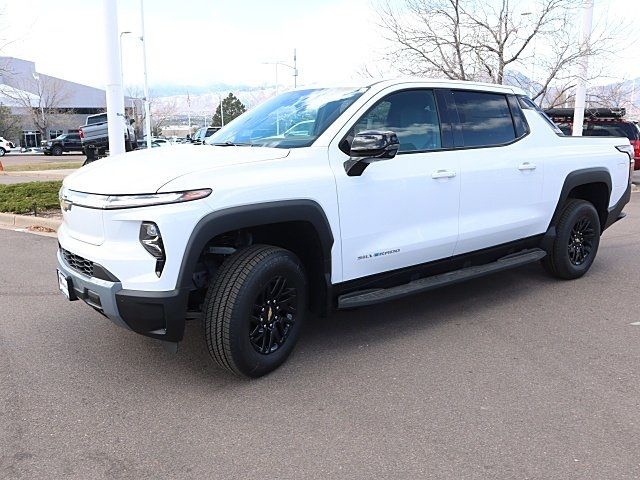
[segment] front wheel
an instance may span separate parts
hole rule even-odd
[[[6,150],[2,147],[0,147],[0,157],[4,156],[6,154]]]
[[[63,154],[63,149],[61,146],[57,145],[53,147],[51,151],[54,156],[59,156]]]
[[[220,366],[238,375],[257,377],[267,374],[282,364],[293,350],[306,316],[307,304],[307,283],[303,267],[297,257],[289,251],[276,247],[264,245],[255,245],[235,253],[224,262],[210,286],[204,304],[204,334],[210,354]]]
[[[599,245],[601,231],[598,213],[593,205],[585,200],[571,199],[564,208],[556,225],[556,237],[548,254],[542,261],[544,268],[553,276],[563,279],[573,279],[581,277],[589,270],[595,258]]]

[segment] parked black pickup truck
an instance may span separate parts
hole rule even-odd
[[[66,134],[63,134],[53,139],[46,142],[43,146],[43,153],[46,155],[51,155],[58,156],[63,154],[63,152],[82,152],[83,149],[79,133],[70,133]]]

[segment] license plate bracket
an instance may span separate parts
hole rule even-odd
[[[67,277],[64,273],[57,269],[58,285],[59,289],[64,296],[70,301],[77,300],[73,286],[73,283],[70,277]]]

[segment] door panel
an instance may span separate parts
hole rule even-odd
[[[372,99],[372,106],[354,125],[351,134],[370,129],[391,130],[397,132],[400,142],[400,153],[393,159],[375,162],[368,166],[361,176],[350,177],[346,175],[343,164],[349,157],[337,147],[339,138],[329,148],[330,160],[336,180],[339,200],[343,266],[343,281],[414,265],[451,256],[458,238],[458,218],[460,183],[459,162],[454,152],[442,151],[437,111],[431,90],[412,90],[390,94],[378,101]]]
[[[456,255],[497,245],[542,233],[546,230],[546,210],[542,200],[544,164],[530,138],[525,136],[516,142],[516,131],[505,95],[477,92],[453,92],[453,96],[461,125],[464,147],[484,147],[462,149],[457,151],[461,172],[461,185],[459,238],[454,253]]]

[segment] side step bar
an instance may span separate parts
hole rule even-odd
[[[537,248],[523,251],[503,257],[494,262],[483,265],[464,268],[457,270],[412,281],[406,284],[384,289],[383,288],[371,290],[358,291],[342,295],[338,299],[338,309],[368,306],[422,292],[480,277],[489,274],[516,267],[537,261],[546,256],[546,251]]]

